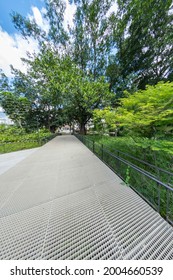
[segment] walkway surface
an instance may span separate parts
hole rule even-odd
[[[11,168],[24,159],[33,153],[40,148],[33,148],[35,149],[30,149],[14,152],[2,154],[0,154],[0,175],[2,174]]]
[[[131,189],[126,186],[116,175],[78,140],[73,136],[59,136],[54,139],[39,149],[34,153],[0,176],[0,259],[7,259],[130,259],[173,259],[173,228],[165,221]]]

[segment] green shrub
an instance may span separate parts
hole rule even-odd
[[[173,142],[164,140],[152,140],[147,138],[143,138],[121,137],[117,137],[101,136],[98,135],[94,136],[86,136],[89,137],[96,142],[105,145],[103,146],[116,154],[116,150],[126,153],[157,166],[167,170],[173,171]],[[123,156],[129,161],[133,162],[133,160],[128,157]]]
[[[48,130],[44,129],[39,129],[39,131],[36,131],[31,133],[27,133],[24,129],[19,128],[15,126],[10,126],[0,125],[0,153],[2,153],[20,150],[32,148],[40,146],[45,142],[54,137],[54,134],[51,134]]]

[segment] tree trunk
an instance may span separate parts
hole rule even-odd
[[[85,123],[81,123],[80,126],[80,134],[86,135],[86,130]]]

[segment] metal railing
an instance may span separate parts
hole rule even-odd
[[[162,180],[163,181],[170,186],[172,186],[173,188],[173,173],[169,171],[159,167],[150,163],[133,156],[127,153],[125,153],[119,150],[115,149],[111,150],[118,156],[122,156],[120,157],[126,159],[131,159],[131,161],[129,162],[133,163],[142,169],[145,169],[145,172],[152,173],[152,175],[158,179]]]
[[[157,211],[171,224],[173,225],[173,188],[169,185],[162,181],[154,175],[121,157],[111,152],[102,145],[104,144],[99,144],[93,141],[82,135],[75,134],[76,137],[82,142],[95,154],[108,166],[130,187],[137,193]],[[163,171],[168,172],[162,169]]]

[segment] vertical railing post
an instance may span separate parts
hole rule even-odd
[[[158,193],[158,211],[160,214],[160,185],[161,184],[157,183]]]
[[[101,144],[101,158],[103,162],[103,144]]]
[[[166,220],[170,219],[169,218],[168,216],[169,206],[169,191],[170,190],[166,189]]]
[[[120,173],[120,162],[118,158],[117,159],[116,161],[117,165],[116,163],[117,167],[117,171],[119,175]],[[120,157],[119,156],[119,150],[117,153],[117,157]]]

